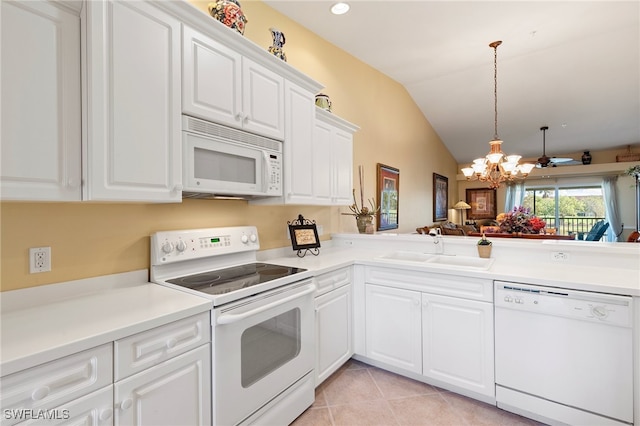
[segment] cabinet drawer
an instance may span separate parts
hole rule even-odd
[[[347,267],[334,271],[317,276],[315,279],[316,288],[317,288],[316,296],[323,294],[334,289],[351,283],[351,268]]]
[[[92,393],[64,404],[46,413],[49,416],[44,421],[47,426],[66,425],[74,425],[109,426],[113,424],[113,386],[108,386]],[[34,418],[19,424],[20,426],[43,425],[43,418]]]
[[[209,311],[201,314],[194,316],[162,326],[119,340],[114,343],[114,382],[120,380],[206,343],[210,341],[210,316]]]
[[[493,283],[491,279],[476,278],[425,272],[373,266],[365,268],[365,282],[367,283],[399,288],[467,299],[493,302]]]
[[[4,377],[0,383],[1,396],[1,405],[3,409],[2,420],[2,425],[12,425],[20,421],[27,420],[23,414],[21,418],[17,410],[42,410],[52,409],[82,396],[111,384],[113,368],[112,347],[110,343],[102,346],[72,355]]]

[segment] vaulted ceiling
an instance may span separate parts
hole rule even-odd
[[[587,150],[618,149],[623,153],[626,145],[640,144],[640,1],[438,1],[356,0],[350,2],[351,10],[343,16],[332,15],[329,10],[332,2],[307,0],[264,0],[267,4],[323,38],[404,85],[457,161],[463,164],[486,154],[494,134],[494,55],[489,43],[496,40],[504,41],[498,49],[498,132],[505,152],[536,158],[542,153],[542,126],[549,126],[546,136],[546,153],[550,156]]]

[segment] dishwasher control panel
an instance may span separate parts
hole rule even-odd
[[[632,297],[597,293],[574,290],[506,282],[496,281],[494,299],[495,307],[532,312],[540,314],[587,320],[626,327],[631,327],[633,315],[632,308]]]

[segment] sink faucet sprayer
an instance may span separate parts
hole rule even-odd
[[[433,238],[433,242],[435,246],[435,253],[439,254],[443,254],[444,252],[444,240],[443,240],[439,229],[434,229],[430,230],[428,235],[432,237]]]

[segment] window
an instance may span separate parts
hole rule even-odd
[[[544,220],[549,228],[557,228],[558,234],[569,235],[578,234],[578,239],[582,239],[597,221],[605,219],[605,206],[602,188],[598,186],[583,186],[581,187],[545,187],[526,189],[523,206],[528,208],[537,216]]]

